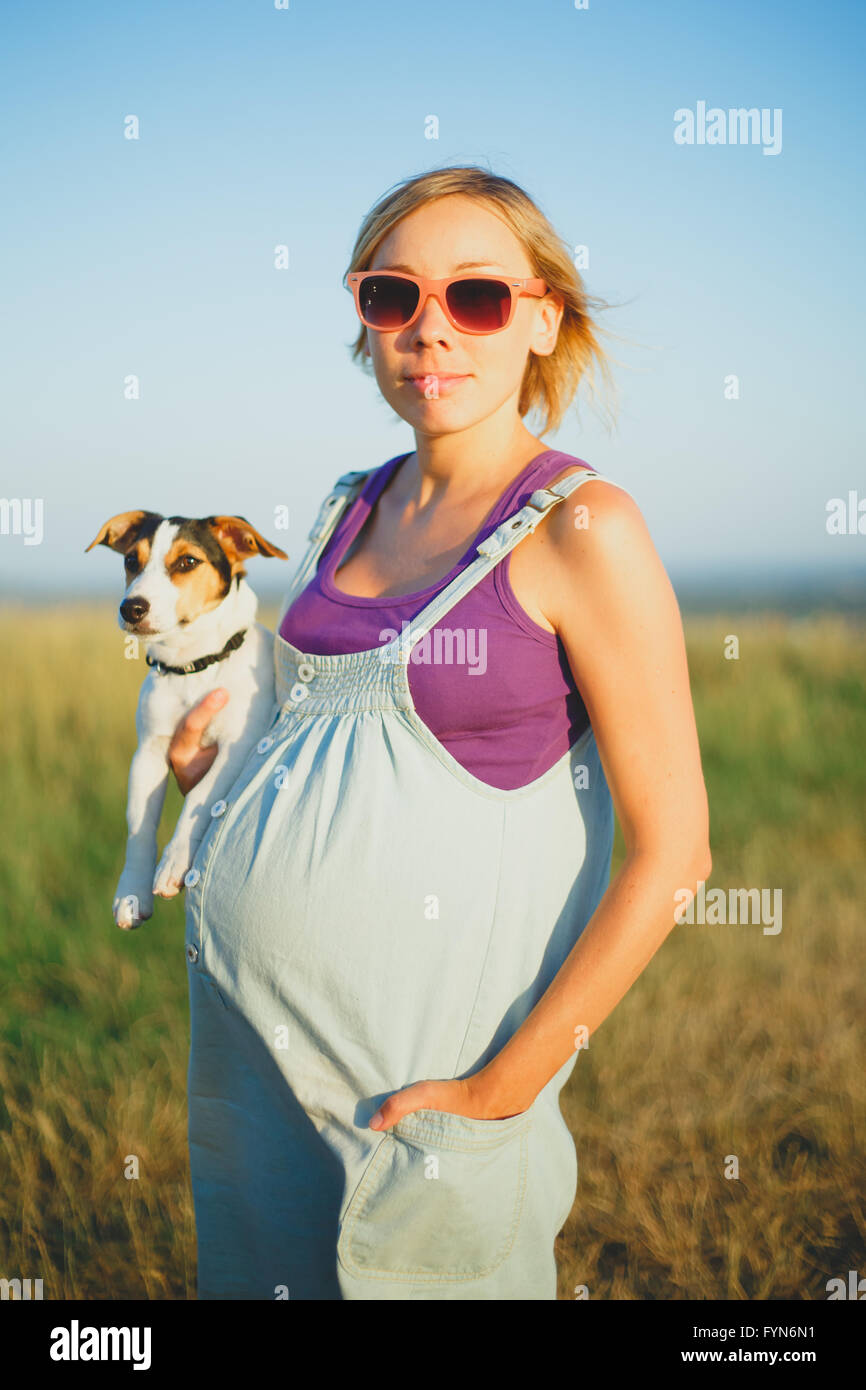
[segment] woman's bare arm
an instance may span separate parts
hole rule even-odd
[[[682,623],[675,595],[638,507],[626,493],[602,481],[588,481],[552,515],[547,540],[545,588],[550,597],[543,611],[558,633],[587,708],[626,847],[625,860],[583,933],[545,994],[506,1046],[472,1082],[480,1085],[493,1117],[525,1109],[573,1051],[576,1027],[596,1030],[631,986],[674,926],[675,892],[686,887],[692,891],[711,873],[708,809],[690,690]],[[587,526],[575,527],[576,505],[588,508]]]

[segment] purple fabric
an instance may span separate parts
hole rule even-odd
[[[584,733],[589,719],[558,636],[537,625],[517,602],[508,577],[509,553],[471,590],[413,650],[407,676],[417,713],[438,740],[467,771],[491,787],[511,790],[527,785],[547,772]],[[391,477],[408,454],[397,456],[372,473],[359,496],[340,519],[321,556],[316,573],[285,614],[279,633],[303,653],[329,655],[373,649],[397,635],[475,556],[476,546],[526,503],[532,493],[572,467],[591,466],[568,454],[550,449],[532,460],[507,489],[463,556],[445,577],[421,591],[383,598],[355,597],[334,587],[334,573]]]

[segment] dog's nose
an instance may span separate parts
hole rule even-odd
[[[120,605],[120,614],[125,622],[137,624],[149,610],[149,602],[142,598],[126,598]]]

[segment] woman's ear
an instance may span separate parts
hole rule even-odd
[[[561,297],[551,290],[537,305],[537,319],[530,343],[530,352],[541,357],[551,355],[555,348],[564,311],[564,303]]]

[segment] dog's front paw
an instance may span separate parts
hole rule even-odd
[[[156,897],[171,898],[178,894],[182,886],[184,876],[189,868],[193,856],[191,846],[182,843],[176,844],[173,839],[166,847],[155,873],[153,884],[153,892]]]
[[[113,904],[113,915],[117,926],[123,930],[131,930],[136,928],[153,915],[153,897],[149,886],[131,892],[129,886],[120,883]]]

